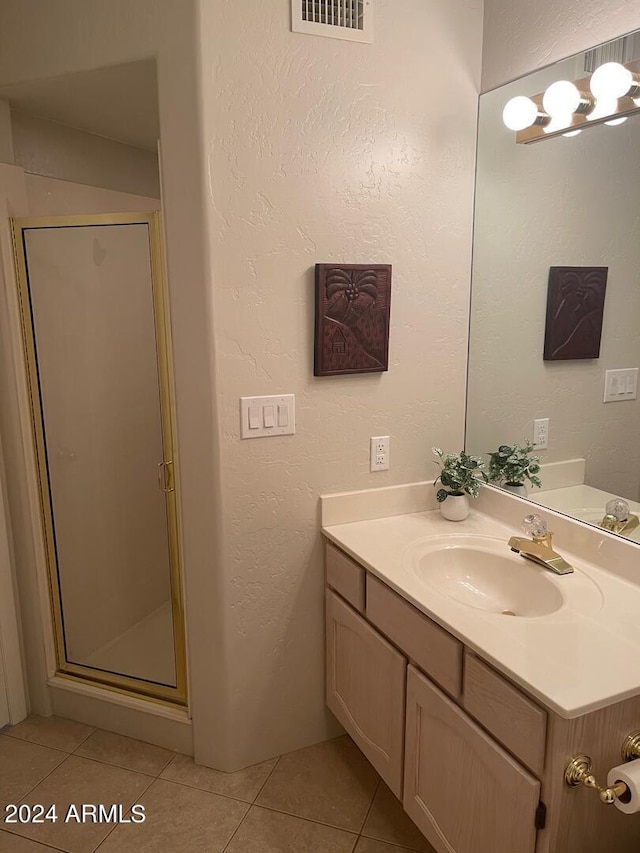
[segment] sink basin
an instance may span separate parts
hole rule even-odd
[[[538,617],[548,615],[560,609],[566,602],[555,577],[546,569],[510,552],[506,542],[489,537],[478,536],[431,537],[412,547],[409,556],[411,570],[424,582],[441,593],[467,606],[490,613],[513,617]]]

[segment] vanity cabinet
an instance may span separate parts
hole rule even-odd
[[[326,546],[327,705],[403,804],[407,812],[438,853],[604,853],[637,853],[640,848],[640,814],[629,816],[601,803],[593,790],[567,788],[563,772],[571,757],[585,752],[593,758],[595,775],[604,782],[608,768],[620,763],[620,749],[627,734],[640,728],[640,697],[633,697],[569,721],[546,709],[391,588],[329,542]]]

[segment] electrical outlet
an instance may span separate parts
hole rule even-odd
[[[373,472],[388,470],[390,466],[389,463],[389,454],[390,436],[370,437],[370,471]]]
[[[549,437],[549,418],[543,418],[534,420],[533,441],[536,450],[543,450],[548,449]]]

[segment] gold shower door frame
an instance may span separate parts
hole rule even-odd
[[[187,681],[184,612],[180,563],[179,497],[177,492],[175,426],[170,328],[161,221],[159,212],[144,212],[44,217],[13,218],[11,222],[21,321],[38,479],[41,516],[46,552],[47,571],[56,658],[56,675],[99,685],[116,692],[138,695],[156,702],[187,706]],[[43,414],[40,399],[34,332],[32,323],[26,254],[23,232],[28,229],[134,224],[148,226],[153,306],[160,399],[161,426],[164,460],[159,464],[163,467],[168,537],[176,687],[158,684],[130,676],[107,672],[66,660],[64,628],[45,442]]]

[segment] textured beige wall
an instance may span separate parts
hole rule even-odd
[[[485,0],[482,89],[487,91],[536,69],[629,32],[640,27],[640,0],[573,0]]]
[[[157,154],[61,124],[18,112],[11,112],[15,163],[23,167],[27,172],[124,192],[159,198],[160,192]]]
[[[550,447],[541,453],[544,463],[579,457],[586,459],[586,483],[637,501],[640,494],[640,450],[637,439],[640,428],[640,400],[603,404],[605,370],[640,366],[640,290],[637,285],[640,272],[640,245],[637,239],[640,178],[629,166],[640,143],[640,121],[632,119],[620,127],[594,127],[571,139],[556,138],[531,146],[517,145],[500,119],[504,104],[516,94],[543,92],[550,80],[576,78],[576,63],[572,61],[482,96],[480,112],[467,427],[467,445],[473,452],[486,453],[505,443],[521,442],[533,435],[533,418],[550,417]],[[549,266],[609,266],[600,359],[548,362],[543,361],[547,289]]]
[[[204,113],[208,179],[208,221],[215,302],[216,347],[223,444],[224,569],[230,704],[234,719],[229,760],[239,766],[328,735],[323,696],[323,576],[318,520],[319,493],[389,485],[433,476],[430,447],[438,443],[457,450],[462,443],[476,106],[480,53],[481,3],[376,0],[375,44],[370,46],[290,33],[290,0],[246,4],[201,2]],[[393,263],[390,370],[383,375],[313,378],[313,264],[329,261]],[[239,435],[239,395],[287,393],[296,393],[297,435],[241,442]],[[369,474],[369,437],[380,434],[391,435],[391,471]]]

